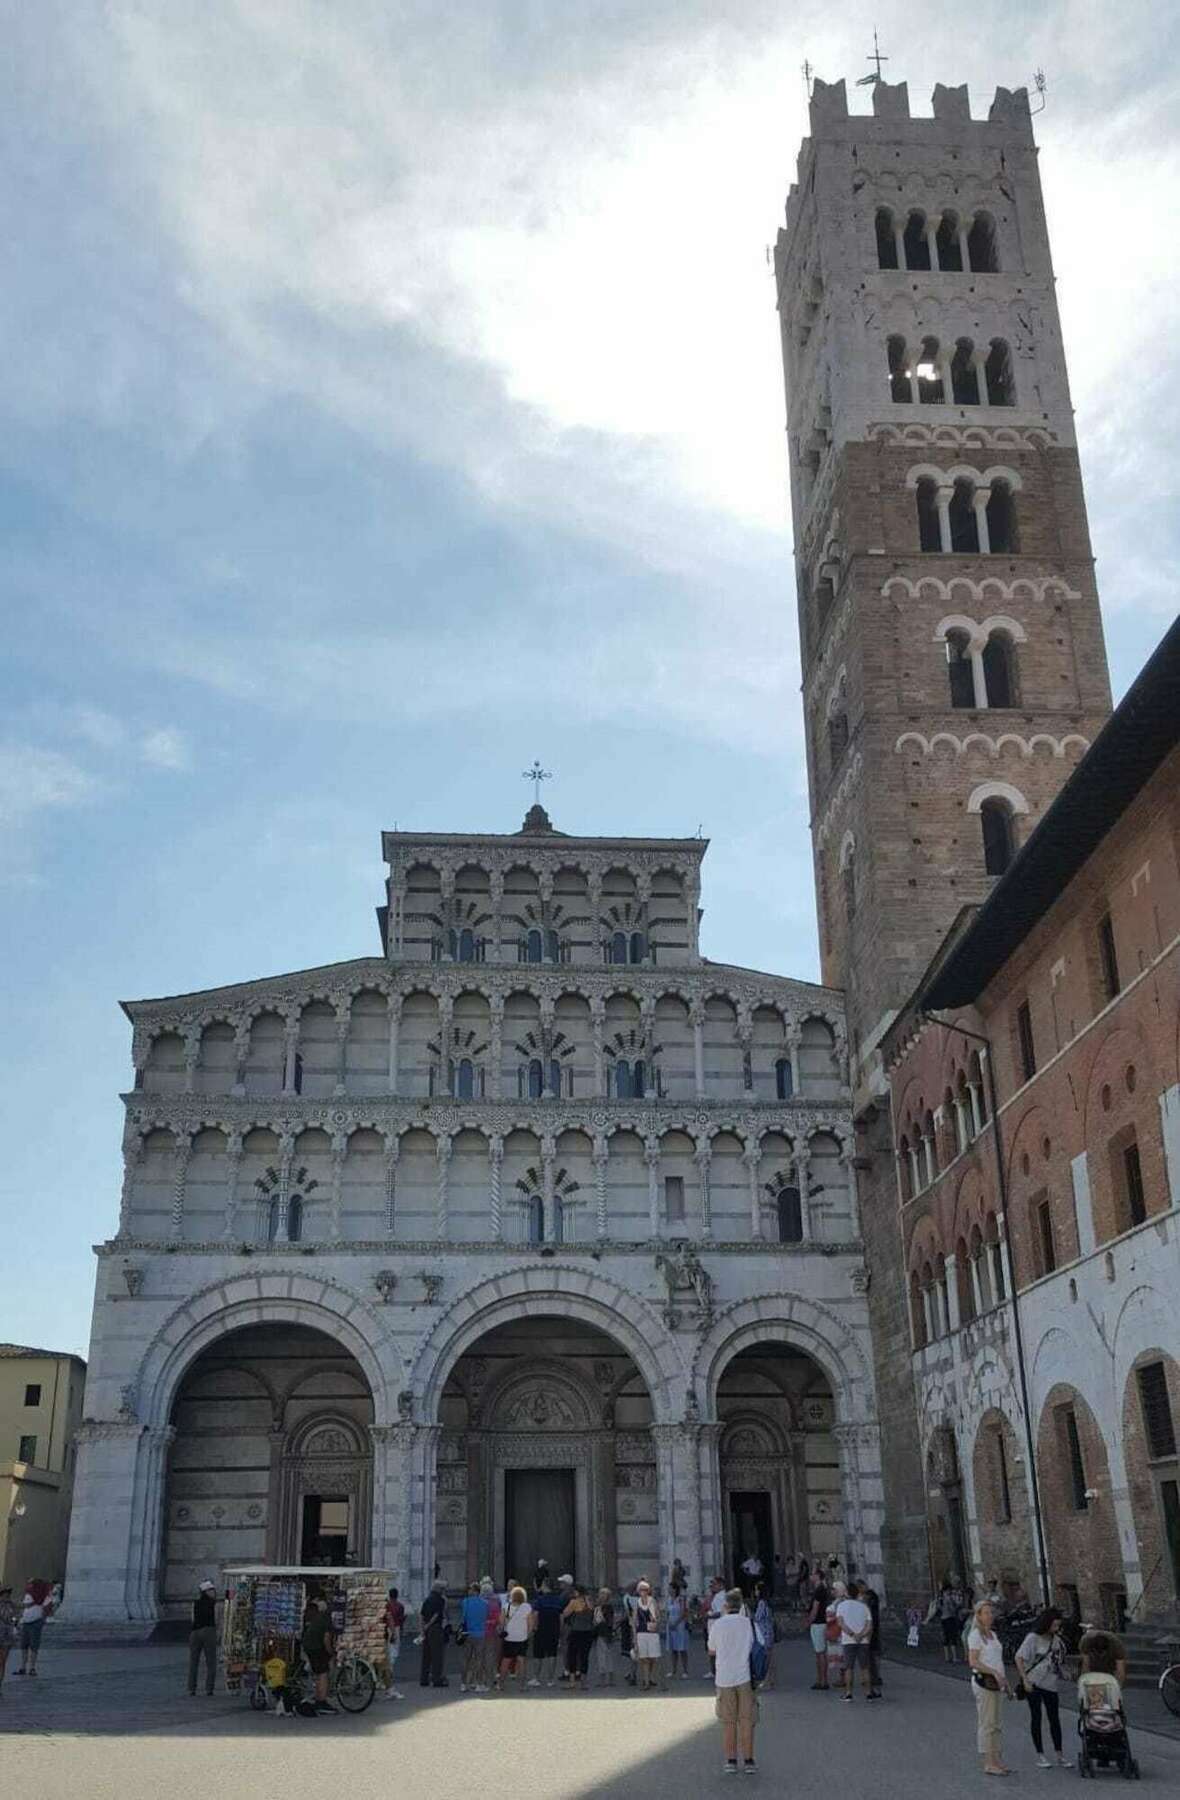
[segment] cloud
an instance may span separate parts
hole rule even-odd
[[[147,731],[139,741],[139,754],[144,764],[163,770],[182,772],[189,770],[192,764],[189,746],[183,734],[175,728],[165,727]]]
[[[0,878],[22,882],[33,878],[32,848],[28,835],[42,815],[76,809],[97,797],[102,791],[102,783],[72,758],[56,751],[27,744],[0,744],[0,828],[4,834],[0,850]]]

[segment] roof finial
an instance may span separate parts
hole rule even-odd
[[[552,773],[543,769],[538,758],[534,760],[533,767],[527,771],[522,772],[522,778],[534,782],[534,805],[539,805],[541,784],[544,780],[552,778]]]
[[[874,25],[873,39],[874,43],[874,52],[865,59],[875,64],[875,70],[857,81],[856,85],[867,85],[874,86],[883,81],[881,66],[884,61],[890,60],[888,56],[882,54],[879,49],[877,29]]]

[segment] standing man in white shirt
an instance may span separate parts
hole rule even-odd
[[[847,1595],[838,1602],[834,1610],[841,1632],[841,1644],[844,1666],[844,1701],[851,1702],[853,1697],[852,1690],[853,1672],[859,1663],[866,1699],[876,1699],[871,1683],[869,1643],[872,1632],[872,1615],[870,1609],[861,1598],[859,1584],[854,1581],[849,1584]]]
[[[757,1717],[757,1704],[750,1678],[750,1656],[753,1645],[753,1627],[743,1608],[743,1595],[736,1587],[724,1595],[724,1613],[710,1621],[708,1632],[708,1651],[714,1663],[717,1715],[722,1728],[725,1773],[737,1773],[739,1754],[746,1772],[755,1772],[754,1734]]]

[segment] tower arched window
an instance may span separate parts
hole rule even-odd
[[[554,1097],[560,1097],[562,1092],[562,1071],[560,1063],[555,1059],[551,1059],[549,1065],[549,1090]]]
[[[293,1080],[293,1089],[296,1094],[302,1094],[304,1070],[303,1059],[300,1053],[296,1052],[294,1059]]]
[[[988,704],[989,708],[1010,708],[1018,704],[1016,688],[1016,665],[1014,644],[1005,632],[993,630],[983,649],[981,658]]]
[[[899,1140],[897,1153],[902,1200],[910,1202],[914,1197],[913,1173],[909,1141],[907,1135],[903,1134]]]
[[[972,1259],[966,1242],[961,1236],[956,1243],[956,1278],[960,1326],[971,1323],[976,1317],[975,1295],[972,1270]]]
[[[535,1058],[530,1060],[528,1067],[528,1098],[538,1100],[542,1098],[544,1087],[544,1072],[542,1063],[540,1059]]]
[[[980,212],[975,215],[968,233],[968,258],[971,272],[1000,272],[994,222],[986,212]]]
[[[904,248],[907,270],[929,270],[931,265],[925,214],[919,211],[909,213],[904,232]]]
[[[1010,407],[1015,404],[1015,389],[1011,355],[1008,344],[1002,339],[992,339],[984,370],[988,405]]]
[[[540,963],[543,959],[543,940],[541,930],[534,928],[528,931],[525,941],[525,960],[529,963]]]
[[[276,1199],[270,1201],[267,1210],[266,1235],[268,1243],[273,1243],[278,1239],[280,1210],[279,1203]]]
[[[945,641],[951,705],[955,709],[973,709],[976,703],[975,699],[974,678],[969,634],[961,628],[954,628],[947,632]]]
[[[547,960],[556,963],[560,960],[560,948],[558,935],[555,930],[546,930],[545,935],[545,956]]]
[[[615,1065],[615,1098],[622,1100],[628,1100],[633,1098],[631,1065],[626,1059],[618,1059]]]
[[[1019,549],[1015,503],[1010,484],[1000,477],[993,481],[986,509],[987,527],[991,553],[1017,553]]]
[[[458,1064],[456,1087],[456,1098],[463,1100],[473,1100],[475,1091],[475,1075],[474,1066],[470,1059],[464,1058]]]
[[[627,960],[628,950],[626,933],[619,931],[613,934],[610,940],[610,962],[617,964],[625,964]]]
[[[937,484],[932,477],[923,477],[918,481],[916,489],[916,500],[919,531],[919,548],[924,553],[939,553],[942,548],[941,532],[937,499]]]
[[[891,399],[894,403],[909,404],[913,396],[906,352],[906,341],[902,336],[894,334],[887,339],[888,368]]]
[[[793,1074],[790,1059],[785,1056],[776,1060],[775,1069],[776,1097],[781,1100],[793,1098]]]
[[[631,934],[629,945],[630,963],[635,964],[643,963],[646,955],[646,941],[643,933],[636,931]]]
[[[545,1213],[543,1197],[537,1193],[529,1196],[527,1207],[527,1220],[528,1242],[539,1244],[545,1242]]]
[[[962,257],[959,233],[959,220],[956,212],[950,211],[942,213],[936,235],[936,250],[939,269],[944,272],[962,272]]]
[[[928,1175],[931,1180],[937,1177],[940,1168],[937,1135],[932,1111],[928,1109],[924,1115],[923,1132],[926,1148]]]
[[[801,1197],[798,1186],[787,1186],[779,1189],[776,1200],[778,1239],[780,1243],[800,1243],[803,1237]]]
[[[968,480],[960,479],[955,482],[949,505],[949,515],[951,550],[957,553],[978,553],[980,548],[977,517],[974,506],[974,488]]]
[[[1015,854],[1015,840],[1012,811],[1006,800],[992,797],[983,801],[980,807],[981,829],[986,873],[991,876],[1001,876],[1009,867]]]
[[[293,1195],[289,1200],[287,1210],[287,1239],[291,1242],[298,1242],[302,1239],[303,1229],[303,1201],[299,1195]]]
[[[952,398],[956,405],[976,405],[980,403],[979,378],[974,356],[974,346],[972,340],[960,337],[956,343],[951,365]]]
[[[465,927],[458,933],[457,960],[462,963],[470,963],[475,961],[476,948],[474,934],[470,928]]]
[[[926,1311],[923,1292],[918,1271],[911,1271],[910,1284],[911,1322],[914,1348],[919,1349],[925,1348],[928,1340]]]
[[[945,396],[939,357],[939,342],[935,337],[925,337],[922,342],[915,372],[917,381],[919,401],[924,404],[943,403]]]
[[[878,264],[880,269],[896,269],[898,265],[897,249],[893,215],[890,209],[882,207],[877,209],[875,217],[875,230]]]

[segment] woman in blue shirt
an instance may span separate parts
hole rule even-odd
[[[487,1690],[480,1686],[485,1662],[485,1634],[488,1616],[488,1602],[481,1592],[480,1584],[472,1582],[461,1606],[460,1624],[464,1635],[464,1658],[460,1692]]]
[[[675,1679],[678,1673],[681,1680],[688,1681],[688,1660],[689,1640],[687,1606],[681,1585],[675,1581],[669,1584],[669,1596],[665,1616],[667,1649],[671,1660],[671,1678]]]

